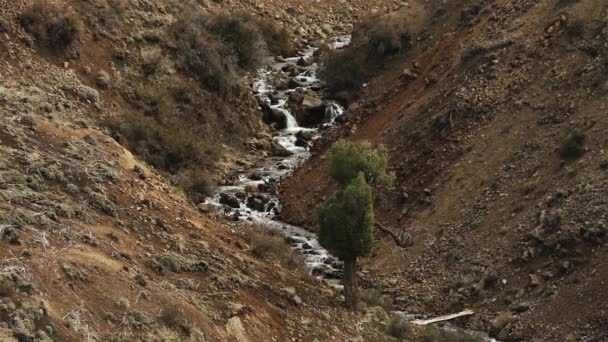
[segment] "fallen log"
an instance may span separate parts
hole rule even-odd
[[[439,322],[451,320],[460,317],[472,315],[475,313],[473,310],[465,310],[458,313],[447,315],[437,317],[432,319],[424,320],[416,320],[412,321],[413,324],[422,325],[426,325]]]

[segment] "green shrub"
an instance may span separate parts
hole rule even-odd
[[[44,43],[53,50],[59,53],[67,53],[68,48],[72,48],[77,55],[77,46],[80,41],[83,30],[82,22],[75,16],[66,12],[66,9],[49,4],[42,1],[38,1],[31,7],[21,14],[19,18],[20,23],[28,33],[32,34],[38,41]]]
[[[608,170],[608,160],[605,160],[600,163],[600,169],[604,170]]]
[[[565,159],[577,159],[583,156],[585,152],[585,144],[586,138],[585,134],[577,130],[572,130],[568,135],[565,142],[562,145],[559,151],[560,156]]]
[[[368,141],[358,142],[353,142],[345,140],[340,140],[333,145],[329,153],[329,173],[331,177],[343,186],[347,185],[358,176],[359,172],[363,172],[367,183],[374,185],[378,184],[390,186],[393,184],[395,177],[394,173],[386,171],[388,166],[388,154],[383,145],[375,148]]]

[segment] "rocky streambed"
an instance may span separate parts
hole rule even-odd
[[[235,176],[235,180],[218,188],[214,196],[207,199],[205,206],[211,206],[221,210],[228,219],[250,222],[282,233],[292,249],[302,254],[311,273],[319,279],[338,287],[343,274],[343,264],[320,245],[316,235],[302,228],[285,223],[280,220],[281,206],[278,195],[278,187],[281,180],[290,175],[292,171],[311,156],[309,149],[325,130],[333,128],[345,109],[337,103],[323,98],[323,83],[318,79],[319,65],[316,61],[318,48],[312,46],[300,52],[299,56],[291,58],[278,58],[266,68],[260,71],[253,81],[252,87],[263,111],[263,120],[275,130],[272,135],[261,134],[256,138],[270,144],[271,155],[265,158],[252,168],[238,172]],[[391,313],[415,324],[426,325],[472,314],[472,311],[466,310],[462,312],[426,320],[427,315],[412,314],[396,311]],[[350,36],[338,36],[330,40],[328,45],[332,49],[341,49],[350,44]],[[484,340],[483,333],[470,333]],[[443,329],[451,330],[450,325],[445,325]]]
[[[261,135],[256,138],[270,144],[271,155],[260,162],[252,168],[238,173],[234,182],[218,188],[214,197],[208,199],[206,204],[220,208],[229,219],[247,221],[282,232],[293,249],[299,251],[305,258],[306,263],[313,275],[331,282],[335,282],[342,277],[342,263],[319,244],[316,235],[301,228],[278,221],[281,209],[277,190],[279,182],[310,156],[309,148],[321,135],[323,131],[335,125],[336,119],[345,111],[337,102],[322,99],[323,86],[318,77],[319,65],[316,61],[318,48],[311,46],[300,52],[298,56],[290,58],[278,58],[266,68],[260,71],[254,80],[252,86],[263,110],[263,120],[275,129],[272,136]],[[350,44],[350,36],[340,36],[331,39],[328,44],[331,49],[340,49]]]

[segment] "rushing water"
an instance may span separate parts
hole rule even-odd
[[[344,110],[339,104],[332,101],[326,101],[325,122],[317,128],[308,128],[300,127],[289,106],[288,97],[295,89],[280,91],[273,86],[273,80],[277,73],[282,73],[289,78],[288,72],[283,70],[287,64],[297,64],[301,57],[311,62],[317,48],[309,47],[300,53],[300,56],[285,59],[259,71],[257,78],[253,81],[253,89],[257,97],[273,109],[286,115],[286,128],[275,132],[272,138],[274,143],[280,144],[292,154],[288,157],[268,157],[252,168],[238,174],[237,180],[230,185],[219,187],[214,197],[207,199],[207,204],[222,208],[227,217],[257,224],[281,232],[294,250],[302,254],[309,269],[316,277],[337,286],[342,276],[342,263],[319,244],[316,235],[302,228],[284,223],[276,219],[281,207],[277,193],[272,190],[272,185],[276,185],[285,177],[289,176],[296,167],[311,156],[307,147],[297,146],[297,133],[304,132],[311,134],[313,142],[320,137],[323,128],[335,125],[336,118],[343,114]],[[317,75],[319,68],[317,62],[306,66],[299,67],[299,74],[294,77],[305,92],[310,89],[321,90],[321,85]],[[341,49],[350,44],[350,35],[333,38],[330,45],[333,49]],[[427,324],[419,319],[427,315],[416,315],[395,311],[394,313],[417,324]],[[485,336],[480,333],[473,333],[478,336]],[[487,341],[497,341],[492,338]],[[449,324],[445,329],[450,330]]]
[[[325,121],[319,128],[301,128],[288,104],[288,97],[295,89],[280,91],[273,86],[273,80],[277,73],[282,73],[289,77],[283,67],[289,64],[297,64],[301,57],[310,62],[317,48],[309,47],[300,53],[300,56],[285,59],[259,71],[257,78],[253,81],[253,89],[257,97],[269,105],[273,110],[282,112],[287,120],[287,127],[274,133],[273,140],[293,154],[288,157],[271,157],[267,158],[251,169],[239,174],[237,179],[232,185],[219,187],[214,197],[207,200],[208,204],[220,206],[228,217],[251,222],[282,232],[294,250],[299,251],[305,258],[306,264],[314,275],[331,282],[341,278],[342,264],[319,244],[316,235],[301,228],[275,220],[281,208],[277,193],[265,191],[269,184],[277,184],[283,178],[289,175],[297,166],[310,157],[310,153],[307,147],[296,146],[297,134],[302,131],[312,135],[312,141],[318,139],[322,127],[333,126],[336,118],[343,114],[344,110],[339,104],[332,101],[326,101]],[[319,69],[317,62],[306,66],[300,66],[298,75],[294,77],[304,91],[322,88],[317,74]],[[330,46],[334,49],[340,49],[350,44],[350,36],[341,36],[332,39]],[[232,201],[231,205],[225,205],[227,200]],[[235,200],[239,200],[236,208]],[[271,96],[275,101],[274,105]]]

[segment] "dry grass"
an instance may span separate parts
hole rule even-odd
[[[183,335],[190,336],[192,328],[188,322],[184,313],[183,309],[175,305],[166,308],[162,310],[159,320],[167,327],[175,331],[179,331]]]
[[[306,268],[303,256],[292,250],[289,247],[283,236],[269,228],[257,226],[247,231],[246,237],[251,246],[251,251],[253,255],[261,259],[276,258],[283,265],[289,269],[293,270],[297,270],[307,274],[308,272]]]

